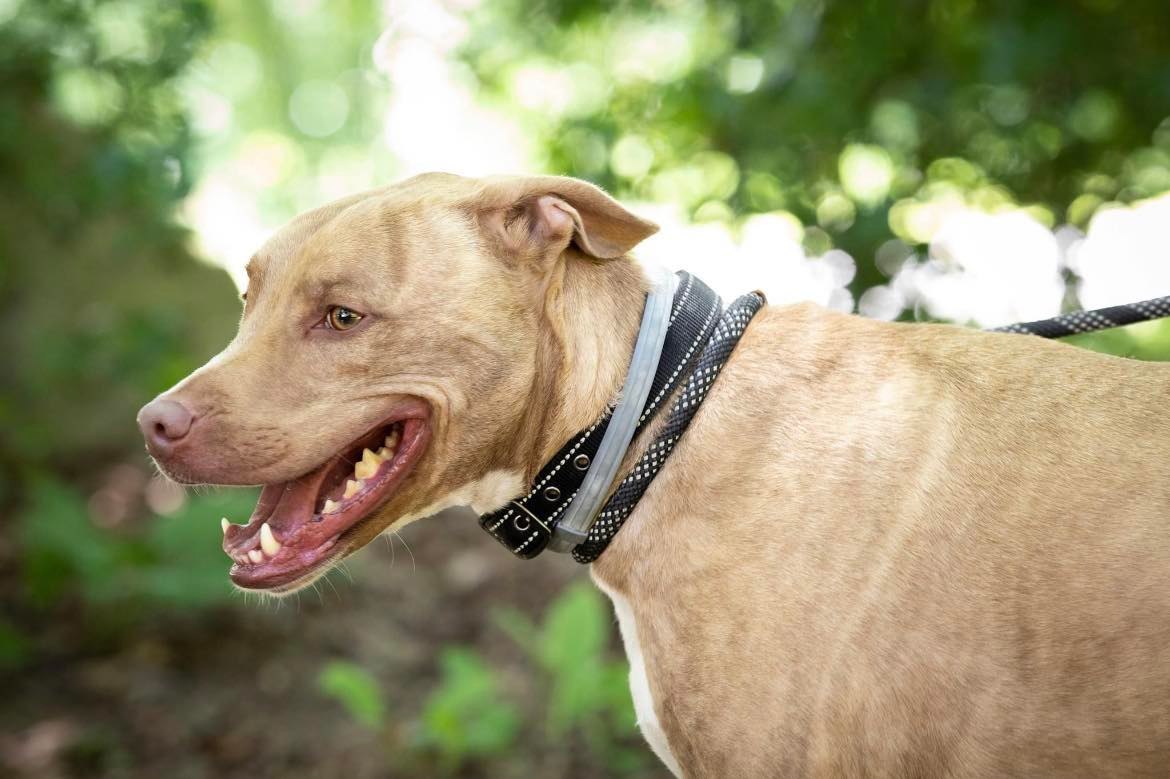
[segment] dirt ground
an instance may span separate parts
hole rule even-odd
[[[58,653],[41,652],[34,667],[1,681],[4,699],[0,709],[0,774],[18,777],[309,777],[429,776],[436,772],[407,747],[421,704],[436,682],[438,649],[454,644],[472,647],[501,672],[503,683],[523,696],[531,672],[515,642],[492,621],[493,608],[513,605],[535,621],[568,581],[588,576],[586,570],[566,557],[548,554],[529,562],[515,560],[479,529],[470,513],[452,512],[405,529],[402,541],[377,541],[316,589],[279,602],[241,596],[235,604],[194,615],[149,613],[133,633],[87,639],[91,645],[77,647],[77,621],[62,617],[41,637],[43,645],[69,648]],[[521,734],[514,758],[486,766],[465,767],[459,776],[606,776],[605,766],[580,745],[553,744]],[[381,733],[362,728],[337,703],[321,694],[316,679],[323,664],[335,658],[356,662],[377,676],[387,702],[389,724]],[[650,756],[647,776],[666,776]],[[620,651],[615,624],[613,646]]]

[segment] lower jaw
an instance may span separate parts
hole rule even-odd
[[[427,415],[423,413],[391,423],[401,426],[401,439],[395,454],[378,466],[378,470],[369,477],[370,485],[348,499],[341,500],[339,509],[324,514],[321,507],[327,495],[338,493],[339,459],[328,462],[313,472],[292,482],[266,487],[255,512],[246,526],[228,524],[225,528],[224,550],[235,561],[228,574],[238,588],[277,594],[288,594],[308,585],[325,573],[338,561],[362,545],[357,539],[375,535],[367,529],[374,517],[400,490],[429,444],[430,428]],[[280,510],[286,502],[294,504],[296,517],[283,516]],[[269,534],[273,546],[264,547],[264,534]],[[305,500],[312,500],[307,510]]]
[[[346,555],[345,547],[339,539],[321,548],[315,560],[306,564],[299,564],[276,570],[265,570],[261,567],[247,564],[234,563],[229,570],[229,577],[234,585],[239,589],[277,594],[289,594],[310,585],[326,573],[337,562]]]
[[[230,579],[237,588],[248,591],[268,593],[274,595],[289,595],[311,585],[318,579],[325,575],[334,565],[347,555],[342,546],[339,550],[327,554],[315,563],[303,569],[274,574],[258,574],[238,564],[233,564],[229,572]]]

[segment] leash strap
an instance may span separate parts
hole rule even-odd
[[[573,550],[573,558],[580,563],[587,564],[597,559],[626,521],[684,433],[753,317],[766,302],[762,293],[754,292],[739,297],[725,312],[670,412],[665,426],[620,484],[589,531],[588,540]]]
[[[529,559],[536,556],[549,545],[557,525],[573,501],[593,464],[610,423],[613,409],[609,409],[598,421],[569,440],[541,469],[528,493],[511,501],[500,510],[480,517],[479,525],[518,557]],[[698,356],[701,346],[708,342],[715,328],[721,306],[718,296],[700,280],[688,273],[680,271],[671,309],[668,331],[647,400],[638,419],[634,434],[641,430],[666,398],[670,396],[687,374],[687,370]]]
[[[1108,307],[1094,310],[1072,312],[1048,319],[1015,324],[991,329],[991,332],[999,332],[1029,334],[1047,338],[1058,338],[1081,333],[1092,332],[1170,316],[1170,295],[1130,304]]]

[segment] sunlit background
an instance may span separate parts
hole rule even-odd
[[[320,1],[277,4],[273,10],[286,42],[302,49],[300,81],[270,81],[263,76],[279,68],[265,45],[267,10],[236,10],[242,35],[218,42],[197,58],[181,88],[203,147],[199,154],[200,180],[182,213],[199,237],[202,255],[226,267],[238,281],[252,248],[292,214],[344,194],[431,169],[474,175],[513,171],[556,171],[600,179],[665,228],[638,251],[643,260],[701,271],[727,296],[761,284],[774,303],[807,300],[877,318],[930,317],[989,326],[1053,316],[1073,304],[1099,308],[1170,292],[1170,247],[1165,239],[1170,187],[1170,118],[1148,128],[1142,144],[1118,154],[1111,171],[1069,170],[1063,189],[1076,196],[1067,203],[1046,201],[1044,187],[1024,182],[1017,194],[996,178],[1047,177],[1055,159],[1122,134],[1126,106],[1105,90],[1088,91],[1061,107],[1045,105],[1021,83],[964,84],[944,103],[961,113],[947,128],[896,90],[860,110],[852,133],[813,140],[804,128],[798,145],[816,144],[831,159],[814,181],[793,181],[743,152],[793,145],[779,130],[735,141],[704,134],[729,120],[715,104],[709,116],[672,116],[661,106],[691,81],[715,80],[725,101],[761,91],[783,98],[787,80],[816,78],[785,61],[813,48],[826,11],[815,3],[777,3],[770,33],[785,32],[784,11],[812,29],[767,51],[737,46],[732,29],[746,21],[731,6],[719,10],[698,2],[671,2],[583,19],[524,50],[513,36],[528,25],[521,9],[487,3],[402,0],[370,14],[386,29],[375,41],[356,39],[361,56],[344,63],[318,53],[335,48],[337,18]],[[885,217],[886,240],[842,248],[835,237],[876,212]],[[924,134],[942,132],[967,142],[955,156],[923,157]],[[854,286],[858,250],[885,278]],[[1153,82],[1170,102],[1170,66],[1162,60]],[[962,17],[972,11],[962,3],[937,3],[938,14]],[[881,12],[885,26],[895,23],[894,3]]]
[[[0,349],[6,357],[0,391],[0,774],[22,776],[653,776],[662,771],[636,735],[609,609],[571,562],[550,556],[519,564],[458,513],[419,525],[357,556],[347,570],[294,602],[258,604],[230,592],[217,518],[248,515],[249,491],[185,493],[152,474],[132,423],[136,408],[215,352],[234,330],[243,264],[268,234],[302,209],[423,171],[560,173],[596,181],[663,228],[637,251],[641,260],[694,270],[727,297],[762,287],[774,304],[805,300],[879,319],[940,320],[985,327],[1170,294],[1170,7],[1162,0],[1041,0],[990,7],[967,0],[770,0],[728,1],[314,0],[0,0]],[[1170,323],[1155,322],[1074,340],[1079,345],[1143,359],[1170,359]]]

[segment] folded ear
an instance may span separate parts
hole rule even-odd
[[[486,180],[480,207],[480,223],[501,242],[505,251],[520,256],[544,258],[559,255],[572,242],[585,254],[598,259],[612,259],[623,255],[659,229],[656,225],[633,214],[599,188],[582,180],[566,177],[499,177]]]

